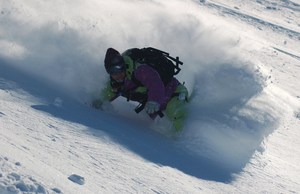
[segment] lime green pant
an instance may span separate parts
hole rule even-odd
[[[182,130],[184,125],[185,120],[187,115],[187,106],[186,108],[188,97],[188,92],[187,88],[183,85],[181,83],[176,89],[175,93],[181,94],[179,93],[184,93],[186,97],[185,99],[179,99],[178,96],[174,96],[168,103],[166,109],[166,114],[168,118],[172,123],[174,128],[177,132]]]

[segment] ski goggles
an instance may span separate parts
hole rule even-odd
[[[125,68],[126,66],[122,57],[115,57],[117,58],[113,59],[110,65],[110,69],[109,67],[108,72],[110,74],[115,74],[125,71]]]
[[[109,74],[114,75],[112,74],[117,74],[122,72],[126,69],[123,67],[125,67],[124,63],[123,65],[119,65],[115,66],[112,67],[108,70]]]

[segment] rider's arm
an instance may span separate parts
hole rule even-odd
[[[100,109],[101,109],[102,105],[103,105],[103,103],[107,102],[112,101],[118,97],[117,93],[114,91],[111,85],[111,83],[112,82],[108,81],[105,86],[101,91],[99,97],[98,95],[97,99],[93,100],[92,104],[95,108]]]
[[[147,88],[148,92],[148,101],[153,101],[159,103],[160,105],[164,103],[165,99],[165,87],[163,82],[160,77],[159,73],[154,69],[148,65],[140,64],[135,71],[135,78],[138,80]]]

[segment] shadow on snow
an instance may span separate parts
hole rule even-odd
[[[11,81],[16,83],[18,87],[28,92],[32,95],[50,103],[44,104],[33,105],[32,108],[48,113],[58,118],[68,121],[81,124],[91,128],[91,130],[100,130],[104,132],[109,136],[117,143],[129,149],[149,161],[162,166],[168,166],[177,169],[186,174],[202,179],[223,182],[228,182],[232,181],[232,174],[240,172],[246,163],[245,163],[237,168],[228,168],[220,163],[202,156],[193,154],[182,147],[175,141],[164,137],[151,130],[139,129],[134,123],[130,123],[124,118],[118,118],[100,111],[95,110],[85,106],[69,97],[65,94],[47,83],[43,83],[29,75],[16,69],[15,69],[3,60],[0,63],[1,70],[0,75],[3,79]],[[60,97],[64,102],[63,106],[61,107],[54,106],[52,102],[56,97]],[[6,87],[4,83],[0,84],[1,89],[14,90],[15,88]],[[101,135],[97,135],[101,139]]]

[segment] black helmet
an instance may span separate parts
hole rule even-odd
[[[119,73],[125,71],[126,67],[125,62],[123,58],[120,53],[116,50],[112,48],[108,48],[106,53],[104,62],[105,68],[108,74],[112,74]]]

